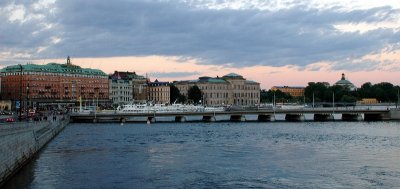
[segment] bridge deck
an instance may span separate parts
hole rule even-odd
[[[173,116],[201,116],[224,115],[249,115],[272,114],[334,114],[382,114],[389,113],[390,110],[384,110],[362,109],[357,109],[335,108],[306,108],[302,109],[279,109],[257,110],[252,110],[230,111],[204,112],[163,112],[155,113],[157,112],[141,113],[117,113],[113,112],[83,113],[72,113],[70,117],[132,117],[150,117]]]

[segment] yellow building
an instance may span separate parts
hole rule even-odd
[[[275,91],[280,90],[281,92],[289,94],[294,97],[299,97],[304,96],[304,93],[305,87],[299,87],[293,86],[295,87],[287,86],[274,86],[270,89],[273,91]]]
[[[358,103],[363,104],[374,104],[378,103],[378,100],[375,98],[364,98],[360,101],[358,101]]]
[[[252,106],[256,105],[260,103],[260,83],[243,78],[243,76],[234,73],[230,73],[221,77],[208,77],[204,76],[196,80],[182,81],[177,81],[173,83],[179,90],[182,95],[188,97],[188,90],[193,86],[197,85],[202,92],[202,103],[207,106],[233,105],[244,106]]]
[[[169,82],[159,82],[157,79],[153,82],[149,82],[148,85],[147,89],[148,91],[148,101],[150,101],[157,104],[162,104],[169,103],[170,101],[170,86]]]

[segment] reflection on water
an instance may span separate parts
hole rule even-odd
[[[291,188],[331,188],[335,187],[356,188],[390,188],[400,186],[400,127],[398,122],[328,122],[324,123],[312,122],[296,123],[277,122],[271,123],[160,123],[149,126],[145,124],[126,124],[122,126],[118,124],[71,124],[58,136],[25,168],[12,180],[7,184],[5,188],[157,188],[161,187],[182,188]]]

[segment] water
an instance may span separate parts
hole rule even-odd
[[[44,148],[38,156],[12,180],[4,188],[170,188],[391,188],[400,186],[400,122],[328,122],[324,123],[314,122],[292,123],[285,122],[263,123],[180,123],[134,124],[73,124],[69,126]]]

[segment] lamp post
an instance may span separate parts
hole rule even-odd
[[[26,92],[26,118],[28,122],[28,114],[29,110],[28,112],[29,108],[29,83],[27,83]]]
[[[19,86],[20,84],[19,95],[19,121],[23,120],[22,119],[22,74],[23,68],[21,64],[18,64],[20,68],[20,81]]]
[[[313,99],[313,103],[312,101],[313,104],[312,105],[313,109],[315,106],[315,102],[314,91],[313,93],[313,97],[312,95]]]
[[[397,98],[396,109],[397,109],[400,102],[400,90],[398,87],[398,92],[397,97],[398,99]]]

